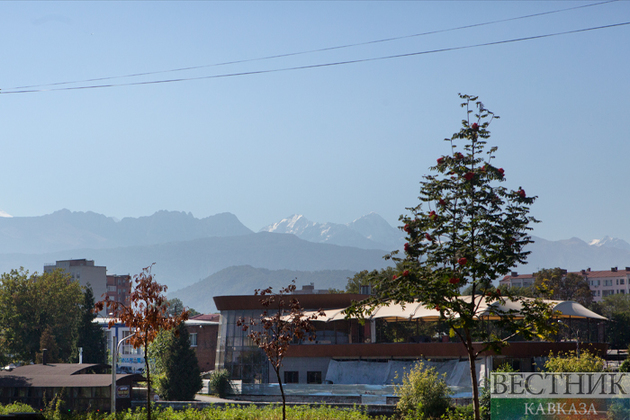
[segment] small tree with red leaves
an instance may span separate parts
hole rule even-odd
[[[256,345],[264,351],[276,375],[282,396],[282,418],[286,420],[286,399],[280,375],[280,370],[283,360],[292,341],[305,339],[312,340],[314,329],[312,321],[325,314],[320,310],[310,315],[306,316],[296,296],[290,296],[296,289],[295,280],[290,285],[281,289],[277,293],[273,293],[271,287],[263,290],[256,289],[254,294],[262,296],[261,303],[265,309],[259,319],[251,319],[248,323],[242,318],[237,321],[237,325],[242,327],[245,332],[251,327],[261,326],[255,330],[252,328],[248,335]]]
[[[148,346],[156,337],[160,330],[168,330],[175,327],[188,318],[188,311],[184,310],[180,315],[169,315],[168,310],[168,303],[164,295],[167,287],[154,281],[154,277],[151,272],[152,265],[143,269],[141,273],[134,276],[135,287],[130,296],[129,307],[122,302],[111,300],[108,295],[105,299],[96,303],[94,311],[102,311],[105,306],[117,315],[121,322],[131,329],[133,334],[127,341],[135,348],[143,347],[145,358],[145,368],[147,383],[147,419],[151,420],[151,403],[150,399],[151,389],[151,383],[149,363]],[[110,329],[115,324],[116,320],[112,319],[109,323]]]

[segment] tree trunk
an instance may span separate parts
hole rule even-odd
[[[280,376],[280,367],[276,368],[274,367],[275,372],[277,377],[281,393],[282,401],[282,420],[286,420],[286,401],[283,387],[282,382]]]
[[[466,346],[468,355],[470,370],[470,374],[472,387],[472,391],[474,412],[474,416],[475,420],[481,420],[480,411],[479,392],[477,379],[476,372],[476,356],[472,341],[469,335],[467,333],[466,342]]]
[[[151,420],[151,384],[149,368],[148,349],[148,344],[146,341],[144,345],[145,371],[147,379],[147,420]]]

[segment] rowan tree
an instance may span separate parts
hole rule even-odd
[[[271,287],[263,290],[255,289],[255,294],[261,296],[260,302],[265,309],[259,319],[252,319],[248,321],[242,318],[237,321],[237,325],[242,327],[244,332],[253,326],[248,335],[257,346],[264,351],[276,375],[281,393],[282,401],[282,419],[286,420],[286,398],[280,374],[283,360],[292,341],[305,339],[312,340],[310,333],[314,331],[312,321],[318,317],[325,315],[321,310],[309,316],[304,316],[304,311],[296,297],[291,295],[296,289],[295,280],[288,286],[281,289],[274,294]]]
[[[117,313],[121,322],[131,329],[132,334],[127,341],[135,348],[144,348],[145,370],[147,381],[147,419],[151,420],[151,381],[149,359],[149,345],[161,330],[170,330],[189,318],[186,309],[178,315],[172,315],[168,313],[168,304],[164,294],[168,287],[156,282],[151,272],[152,265],[143,269],[141,273],[134,276],[135,286],[130,296],[130,302],[129,307],[122,302],[111,300],[107,295],[105,299],[96,303],[95,308],[96,312],[102,311],[105,307]],[[110,328],[114,326],[117,320],[113,319],[108,323]]]
[[[449,326],[451,335],[458,338],[466,349],[470,367],[475,418],[480,419],[479,398],[475,359],[481,352],[490,349],[499,351],[508,338],[517,334],[526,339],[545,336],[554,325],[549,320],[552,314],[550,308],[539,299],[527,299],[509,294],[505,295],[490,285],[492,281],[509,272],[515,265],[524,263],[529,252],[523,248],[532,241],[528,233],[536,220],[528,215],[530,206],[536,197],[528,196],[523,188],[512,190],[500,185],[506,177],[504,169],[494,164],[496,147],[486,148],[486,140],[491,136],[487,126],[497,117],[474,96],[460,95],[466,112],[461,129],[446,140],[450,146],[450,153],[440,157],[421,182],[419,205],[406,209],[411,213],[400,217],[407,240],[402,257],[396,251],[387,256],[401,265],[399,272],[388,278],[375,278],[373,291],[375,295],[353,308],[355,313],[368,313],[377,305],[388,302],[403,303],[421,301],[427,307],[439,310],[441,320]],[[498,318],[498,329],[475,328],[481,308],[494,303],[503,303],[507,300],[520,302],[522,306],[519,317],[512,311],[502,311],[491,305],[488,314]],[[468,286],[471,295],[461,298],[459,290]],[[506,335],[498,336],[496,331],[510,331]]]

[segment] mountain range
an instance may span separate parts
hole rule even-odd
[[[294,215],[277,223],[266,226],[261,231],[292,234],[310,242],[325,243],[369,249],[393,250],[401,248],[404,243],[404,236],[401,231],[393,228],[382,217],[375,213],[371,213],[347,224],[319,223],[310,221],[302,215]]]
[[[402,233],[373,212],[347,224],[311,222],[302,215],[295,215],[265,227],[256,233],[246,227],[230,212],[199,219],[189,213],[160,211],[148,217],[116,219],[92,212],[73,212],[64,209],[45,216],[33,217],[0,217],[0,273],[21,267],[33,271],[43,271],[43,266],[59,260],[84,258],[94,260],[96,265],[106,266],[110,274],[136,274],[143,268],[155,262],[154,271],[157,281],[169,287],[170,296],[178,296],[188,305],[195,307],[189,300],[201,308],[213,308],[212,295],[251,293],[256,288],[285,286],[288,280],[295,277],[299,286],[313,281],[316,288],[344,288],[348,277],[357,271],[384,268],[389,263],[381,257],[389,252],[401,248],[405,240]],[[529,274],[543,268],[561,267],[572,271],[589,268],[602,270],[630,263],[630,244],[620,239],[607,237],[589,242],[576,238],[554,241],[537,238],[526,248],[531,252],[527,264],[513,270]]]

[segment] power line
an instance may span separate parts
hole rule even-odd
[[[213,79],[280,72],[329,67],[368,62],[431,54],[505,44],[533,40],[605,29],[630,25],[630,21],[600,26],[533,36],[462,46],[445,48],[385,56],[343,61],[265,70],[231,73],[193,77],[161,80],[95,85],[68,87],[45,89],[34,89],[16,90],[8,92],[0,92],[4,94],[35,93],[40,92],[73,90],[90,89],[157,84],[209,79]]]
[[[117,76],[111,76],[73,81],[60,82],[45,84],[30,85],[7,88],[7,90],[20,90],[44,87],[59,86],[71,84],[95,82],[125,78],[145,76],[193,70],[259,61],[269,60],[336,50],[388,42],[435,34],[455,31],[525,19],[564,12],[607,4],[619,1],[620,0],[609,0],[601,2],[550,11],[503,19],[468,25],[445,29],[430,31],[414,34],[368,41],[364,42],[322,48],[289,53],[280,54],[255,58],[230,61],[212,64],[196,66],[191,66],[159,71],[146,72]]]

